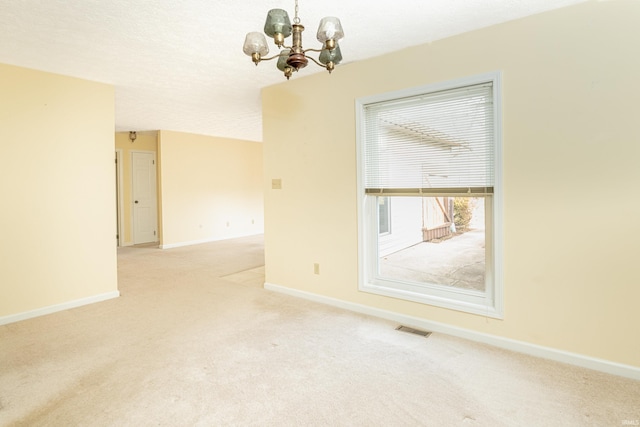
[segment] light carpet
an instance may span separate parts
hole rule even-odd
[[[427,338],[395,330],[398,324],[263,290],[263,237],[257,236],[180,248],[121,248],[118,254],[120,298],[0,327],[0,426],[476,426],[617,426],[640,421],[640,382],[523,355],[436,333]]]

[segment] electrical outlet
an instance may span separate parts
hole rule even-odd
[[[314,263],[314,274],[319,275],[320,273],[320,268],[319,263]]]

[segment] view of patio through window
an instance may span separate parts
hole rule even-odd
[[[406,232],[412,236],[399,247],[390,245],[381,228],[378,241],[379,267],[378,273],[380,277],[391,280],[399,280],[448,286],[475,291],[485,292],[485,229],[484,198],[448,197],[429,197],[421,198],[418,203],[413,203],[418,209],[398,213],[397,217],[393,218],[393,204],[410,206],[412,202],[401,197],[386,197],[387,210],[392,212],[391,220],[380,223],[388,224],[406,222],[408,216],[413,216],[419,226]]]

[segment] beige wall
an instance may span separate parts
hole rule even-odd
[[[162,130],[159,134],[160,175],[162,246],[169,247],[263,233],[264,227],[262,175],[263,171],[262,143],[228,139]]]
[[[636,21],[640,13],[640,2],[623,0],[614,2],[590,2],[500,25],[373,59],[340,66],[331,74],[300,75],[263,91],[266,282],[273,284],[425,319],[465,329],[629,365],[640,367],[640,341],[637,337],[640,272],[636,261],[640,250],[640,200],[637,187],[640,182],[640,132],[637,102],[640,97],[640,31]],[[503,76],[505,299],[504,321],[366,293],[358,292],[355,98],[469,76],[500,69]],[[271,179],[282,178],[282,190],[271,190]],[[314,275],[313,263],[319,263],[321,275]],[[343,50],[348,60],[347,40]]]
[[[133,245],[132,224],[132,208],[133,204],[131,175],[132,171],[132,152],[137,151],[153,152],[157,154],[157,145],[158,131],[146,131],[144,132],[136,132],[136,138],[133,143],[129,137],[129,132],[117,132],[115,135],[115,147],[122,152],[122,169],[121,189],[122,193],[121,198],[122,202],[121,209],[121,227],[122,231],[121,246]],[[159,237],[161,237],[161,228],[159,224]]]
[[[28,312],[55,305],[117,292],[114,187],[114,91],[111,86],[7,65],[0,64],[0,141],[3,161],[0,170],[0,225],[2,240],[0,251],[0,318]]]

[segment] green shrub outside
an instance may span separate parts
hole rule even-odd
[[[473,200],[469,198],[465,197],[456,197],[454,200],[454,223],[458,231],[464,231],[467,229],[472,218],[472,213],[474,206]]]

